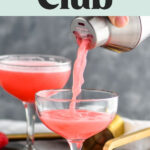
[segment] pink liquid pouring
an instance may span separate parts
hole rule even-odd
[[[89,39],[85,39],[80,42],[79,47],[77,54],[77,58],[74,64],[73,75],[73,80],[72,93],[73,91],[72,101],[69,109],[59,110],[50,110],[41,112],[39,117],[46,126],[50,129],[59,134],[67,139],[71,140],[76,139],[82,139],[83,141],[106,128],[112,120],[113,116],[107,113],[103,113],[93,112],[85,110],[79,110],[75,109],[76,99],[79,94],[80,94],[82,85],[84,83],[84,79],[83,74],[85,69],[86,63],[86,56],[87,58]]]
[[[25,68],[11,67],[7,66],[9,67],[0,67],[0,79],[1,85],[7,92],[16,97],[20,100],[22,101],[29,102],[34,102],[35,100],[35,93],[41,90],[52,89],[58,89],[63,88],[67,81],[68,81],[70,74],[70,68],[53,67],[45,69],[42,70],[39,66],[39,68],[37,67]],[[19,64],[29,66],[31,65],[29,62],[19,62]],[[36,66],[39,62],[32,62],[32,65],[33,66],[35,65]],[[41,67],[46,65],[45,63],[40,62],[41,63]],[[16,64],[16,62],[11,62],[11,64]],[[53,66],[54,65],[54,61],[51,65]],[[48,63],[47,65],[49,66],[50,64]]]
[[[73,82],[72,91],[73,95],[72,98],[72,102],[70,106],[71,111],[73,111],[74,108],[75,110],[76,97],[80,94],[82,85],[84,82],[84,76],[83,76],[86,65],[86,59],[88,51],[88,45],[89,41],[88,39],[84,39],[80,44],[79,49],[78,47],[77,57],[74,64],[73,73]]]

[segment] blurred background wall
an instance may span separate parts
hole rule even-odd
[[[115,53],[102,48],[98,48],[89,52],[88,57],[87,66],[85,72],[85,81],[84,88],[92,88],[109,90],[116,91],[120,95],[118,112],[120,115],[134,119],[150,119],[150,52],[150,38],[144,41],[144,42],[131,52],[120,54]],[[74,40],[70,31],[70,27],[71,21],[74,17],[0,17],[0,55],[9,54],[36,54],[43,53],[41,54],[61,55],[70,58],[73,63],[76,55],[77,46]],[[12,96],[8,94],[0,87],[0,119],[8,119],[25,120],[24,109],[21,102]],[[70,88],[72,83],[72,76],[65,87]]]

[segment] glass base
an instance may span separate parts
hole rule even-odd
[[[34,145],[24,145],[26,146],[22,149],[25,150],[36,150],[36,149]]]

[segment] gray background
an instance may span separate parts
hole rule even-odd
[[[112,90],[117,92],[120,96],[118,113],[123,116],[128,117],[134,119],[150,119],[150,52],[150,38],[148,38],[134,50],[128,53],[119,54],[107,50],[102,48],[98,48],[89,52],[88,57],[88,61],[87,66],[85,72],[85,81],[84,88],[95,88],[99,89]],[[65,56],[69,58],[74,61],[76,54],[77,46],[70,32],[70,24],[73,17],[0,17],[0,55],[7,54],[22,54],[32,53],[36,54],[40,53],[45,54],[60,55]],[[21,102],[16,99],[12,96],[8,94],[2,89],[0,89],[0,119],[8,119],[25,120],[24,109]],[[71,87],[72,79],[71,77],[66,87],[68,88]]]

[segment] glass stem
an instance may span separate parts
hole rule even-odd
[[[81,150],[82,148],[83,142],[85,141],[81,140],[67,140],[69,144],[70,148],[70,150]]]
[[[35,108],[34,103],[29,103],[23,102],[23,104],[25,108],[26,117],[27,125],[27,139],[26,150],[32,150],[36,149],[34,147],[34,130],[35,116]]]

